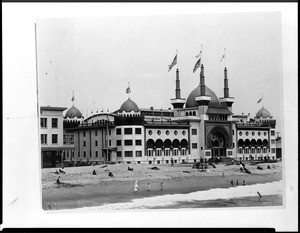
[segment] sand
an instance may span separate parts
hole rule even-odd
[[[246,167],[251,169],[252,174],[247,174],[240,171],[238,165],[232,165],[218,164],[215,169],[209,166],[210,173],[197,171],[197,169],[193,169],[191,164],[169,165],[155,165],[159,170],[148,169],[153,166],[142,164],[130,164],[134,171],[128,171],[128,164],[122,164],[108,165],[103,169],[103,165],[80,167],[70,167],[64,168],[65,173],[59,173],[62,184],[60,185],[55,184],[55,180],[59,175],[55,174],[56,168],[52,168],[42,169],[43,201],[43,209],[58,209],[75,208],[97,206],[114,203],[127,202],[133,199],[163,195],[168,194],[185,194],[198,191],[219,188],[226,188],[231,187],[231,180],[234,180],[234,186],[241,185],[244,179],[246,185],[250,185],[278,181],[282,179],[282,169],[281,162],[270,164],[271,168],[273,165],[277,168],[267,169],[267,164],[260,164],[264,170],[258,170],[256,165],[250,165],[246,163]],[[135,180],[138,180],[139,186],[138,193],[133,193]],[[108,177],[109,171],[113,173],[114,177]],[[163,190],[160,189],[160,182],[163,182]],[[147,192],[148,184],[150,182],[151,189]],[[97,171],[97,175],[92,175],[93,170]]]

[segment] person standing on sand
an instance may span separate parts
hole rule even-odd
[[[245,180],[243,180],[243,186],[245,186]]]
[[[223,177],[225,177],[225,173],[223,171],[222,176]]]
[[[258,196],[259,194],[259,199],[263,196],[257,191]]]
[[[163,182],[161,182],[160,185],[160,190],[163,190]]]
[[[238,179],[236,182],[236,183],[238,187]]]
[[[148,183],[148,187],[147,191],[150,191],[150,183]]]
[[[231,180],[231,185],[233,188],[233,180]]]
[[[138,190],[138,181],[136,179],[134,187],[134,192],[137,192]]]

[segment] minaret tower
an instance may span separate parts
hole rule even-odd
[[[201,67],[200,78],[200,96],[196,96],[195,99],[198,104],[198,106],[208,106],[209,102],[210,102],[211,98],[210,96],[206,96],[205,89],[206,86],[205,85],[204,67],[202,63]]]
[[[227,69],[225,66],[224,73],[224,96],[223,98],[219,98],[220,102],[228,107],[228,108],[232,113],[232,104],[234,103],[234,99],[233,97],[229,97],[229,91],[228,82],[227,73]]]
[[[179,71],[177,67],[176,74],[176,81],[175,98],[173,99],[171,99],[171,103],[176,111],[174,111],[174,114],[178,113],[179,111],[176,110],[181,109],[182,109],[185,103],[185,98],[181,98],[181,91],[180,86]]]

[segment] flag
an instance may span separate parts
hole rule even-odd
[[[194,74],[199,67],[200,67],[201,59],[202,58],[199,58],[194,67],[193,72]]]
[[[225,53],[224,53],[220,60],[221,62],[225,57]]]
[[[201,50],[198,55],[194,56],[197,58],[199,58],[201,56],[202,52],[202,47]]]
[[[261,98],[256,102],[259,103],[262,101],[262,98]]]
[[[171,64],[170,66],[169,64],[169,68],[168,73],[172,68],[172,67],[176,65],[177,63],[177,53]]]
[[[71,101],[73,102],[75,99],[73,94]]]
[[[127,87],[126,92],[127,94],[131,93],[130,87]]]

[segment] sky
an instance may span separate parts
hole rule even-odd
[[[104,110],[116,111],[128,97],[126,91],[129,81],[131,90],[130,98],[141,108],[167,108],[172,107],[170,99],[175,97],[175,72],[178,67],[181,84],[181,98],[187,98],[189,94],[199,83],[199,69],[193,74],[193,69],[197,60],[195,56],[200,52],[202,44],[202,61],[205,71],[205,84],[216,93],[219,98],[223,97],[224,77],[224,70],[225,64],[228,70],[229,90],[230,96],[235,98],[233,109],[234,114],[249,114],[252,118],[263,105],[277,121],[277,131],[279,131],[282,106],[282,48],[281,17],[280,13],[240,13],[198,14],[155,16],[137,16],[82,18],[55,18],[37,20],[37,53],[39,105],[61,106],[69,108],[73,105],[71,101],[73,90],[75,94],[74,105],[87,117],[93,112]],[[168,68],[177,52],[178,64],[168,73]],[[220,61],[224,51],[226,47],[226,60]],[[256,103],[263,96],[263,103]]]

